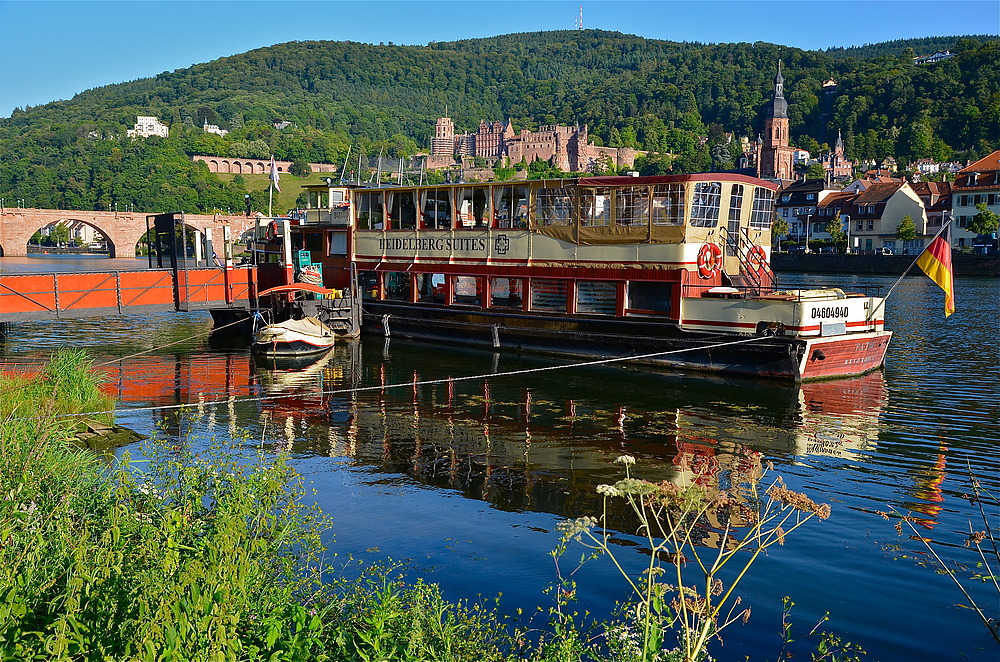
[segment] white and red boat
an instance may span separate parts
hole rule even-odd
[[[445,351],[454,344],[484,345],[502,351],[534,351],[592,358],[624,358],[647,365],[803,381],[863,374],[882,367],[891,332],[884,329],[882,299],[862,291],[780,289],[769,266],[775,183],[731,172],[651,177],[588,177],[575,179],[412,186],[354,187],[328,184],[308,187],[310,207],[287,221],[289,232],[271,241],[291,244],[281,251],[257,241],[257,249],[277,264],[261,264],[261,277],[289,272],[279,256],[308,251],[312,263],[321,263],[325,287],[347,287],[356,268],[363,293],[363,328],[389,337],[422,339]]]
[[[334,345],[336,336],[335,331],[318,318],[303,314],[286,299],[280,309],[287,312],[284,319],[264,325],[254,330],[251,350],[262,357],[286,359],[317,354],[328,350]],[[292,297],[303,292],[325,295],[327,291],[318,286],[310,284],[295,284],[274,287],[260,293],[259,297],[280,296]],[[279,310],[279,306],[274,306],[271,310]]]

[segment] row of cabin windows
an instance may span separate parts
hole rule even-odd
[[[650,225],[683,225],[686,192],[684,184],[656,184],[649,186],[600,187],[531,187],[524,185],[470,187],[368,192],[357,193],[356,221],[358,229],[383,230],[509,228],[528,228],[529,213],[533,210],[535,224],[541,226],[572,226],[577,216],[582,227],[644,227]],[[712,228],[719,225],[723,186],[721,182],[698,182],[693,185],[690,222],[692,226]],[[773,192],[760,187],[754,189],[749,226],[758,229],[769,229],[773,210]],[[740,219],[744,200],[744,184],[731,184],[729,194],[729,220]]]
[[[593,314],[611,316],[617,315],[622,303],[627,315],[669,315],[671,307],[671,284],[662,282],[565,280],[537,278],[518,278],[397,272],[362,272],[361,277],[364,298],[413,303],[424,303],[529,312]]]

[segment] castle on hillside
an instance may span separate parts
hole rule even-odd
[[[478,131],[456,135],[453,121],[447,117],[437,118],[434,137],[431,142],[431,153],[427,160],[428,170],[449,167],[462,157],[481,157],[491,166],[501,160],[513,165],[522,161],[530,163],[536,160],[550,161],[561,170],[569,172],[592,172],[599,160],[604,157],[616,167],[631,167],[638,153],[636,149],[600,147],[590,143],[587,126],[542,125],[537,132],[522,129],[520,133],[515,132],[511,121],[480,122]]]

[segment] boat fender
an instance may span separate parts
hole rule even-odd
[[[697,263],[698,264],[699,276],[703,279],[713,278],[719,274],[721,262],[722,252],[719,246],[713,243],[705,243],[699,251]]]
[[[767,257],[763,247],[755,244],[750,250],[747,256],[747,262],[750,269],[754,272],[759,274],[763,271],[767,261]]]

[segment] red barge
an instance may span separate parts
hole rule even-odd
[[[259,228],[254,242],[262,288],[290,282],[295,267],[321,272],[324,287],[361,294],[362,329],[393,338],[413,338],[443,347],[462,344],[599,359],[620,358],[651,366],[802,381],[864,374],[882,367],[891,333],[884,329],[882,298],[838,289],[779,289],[769,264],[775,183],[731,172],[649,177],[590,177],[552,180],[373,187],[346,186],[328,179],[325,185],[308,186],[309,207]]]

